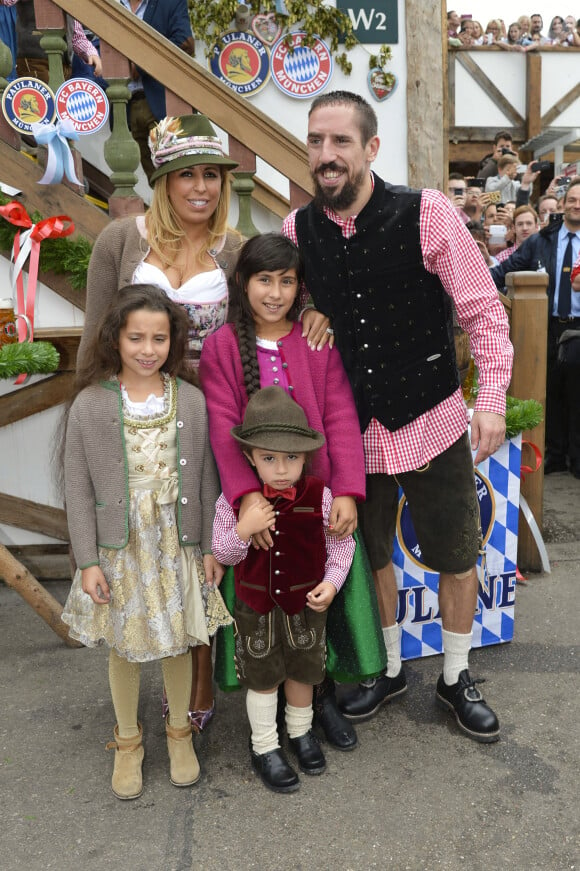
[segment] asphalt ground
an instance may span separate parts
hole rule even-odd
[[[0,870],[5,871],[107,871],[113,869],[152,871],[250,871],[394,869],[398,871],[509,871],[561,871],[580,868],[580,706],[578,590],[580,579],[580,482],[563,473],[545,479],[545,534],[552,574],[532,575],[516,589],[515,636],[511,643],[472,651],[470,673],[487,678],[482,692],[501,718],[501,741],[490,745],[478,744],[458,732],[453,717],[435,706],[435,684],[441,668],[441,656],[407,662],[408,694],[357,728],[360,746],[350,754],[327,749],[328,771],[321,777],[302,776],[300,791],[287,796],[268,792],[249,767],[248,729],[242,693],[219,694],[216,718],[195,742],[203,778],[193,788],[177,789],[170,784],[163,722],[160,715],[161,671],[157,662],[142,668],[140,715],[145,734],[144,793],[138,801],[119,802],[109,789],[114,754],[104,751],[115,721],[107,681],[107,650],[68,649],[16,593],[0,583]],[[46,587],[62,602],[70,585],[51,580]]]

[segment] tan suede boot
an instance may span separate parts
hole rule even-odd
[[[193,747],[191,723],[181,728],[175,728],[171,726],[168,715],[166,722],[167,743],[170,762],[170,779],[172,784],[179,787],[186,787],[192,785],[198,781],[200,776],[200,767]]]
[[[138,734],[129,738],[119,737],[117,724],[114,729],[115,740],[110,742],[106,746],[107,750],[115,748],[115,754],[114,769],[112,777],[112,790],[116,797],[122,800],[128,800],[135,799],[141,796],[143,790],[142,779],[142,764],[144,756],[144,749],[142,745],[142,728],[140,724]]]

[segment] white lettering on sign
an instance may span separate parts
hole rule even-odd
[[[354,10],[349,7],[348,13],[354,30],[361,29],[370,30],[373,26],[373,18],[379,23],[374,24],[374,29],[378,31],[386,31],[387,27],[387,15],[383,12],[377,11],[373,8],[369,10],[362,9]]]

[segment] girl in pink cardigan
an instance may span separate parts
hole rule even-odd
[[[229,287],[229,322],[205,340],[200,361],[199,374],[208,409],[210,437],[225,499],[243,513],[246,502],[261,493],[261,484],[230,435],[230,429],[242,423],[249,397],[261,388],[276,384],[284,389],[304,410],[309,426],[324,434],[326,444],[314,456],[310,473],[324,480],[334,496],[329,526],[339,538],[352,534],[357,526],[356,502],[365,496],[364,456],[358,419],[349,383],[337,350],[326,345],[319,351],[311,350],[302,335],[302,328],[297,319],[302,271],[299,251],[292,241],[277,233],[251,238],[243,247]],[[342,717],[336,706],[333,682],[328,680],[317,688],[315,703],[316,719],[330,743],[342,750],[352,750],[357,741],[352,725]],[[350,655],[349,679],[354,679],[352,671],[370,673],[385,656],[378,622],[371,613],[371,636],[376,635],[376,644],[369,643],[368,626],[357,650],[357,639],[349,637],[340,644]],[[372,600],[368,610],[373,611],[372,590],[367,578],[361,575],[356,584],[364,586],[364,595]],[[272,536],[267,532],[254,538],[255,544],[264,548],[272,547]],[[346,586],[354,593],[355,584],[352,575]],[[340,627],[344,635],[353,635],[345,625]],[[344,671],[339,665],[334,671],[338,674]]]

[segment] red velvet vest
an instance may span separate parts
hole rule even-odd
[[[302,610],[306,604],[306,594],[322,581],[326,562],[326,550],[322,516],[322,499],[324,484],[319,478],[305,477],[297,483],[297,495],[294,501],[278,498],[271,501],[276,511],[275,529],[273,533],[274,545],[267,551],[250,547],[247,558],[234,567],[235,589],[237,597],[259,613],[266,614],[277,605],[287,614],[292,615]]]

